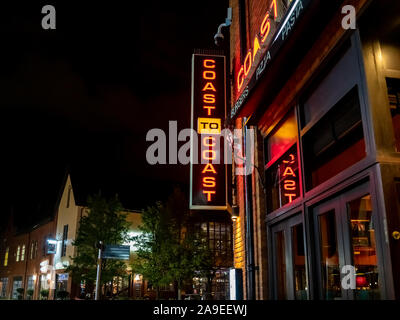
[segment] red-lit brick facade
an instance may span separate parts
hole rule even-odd
[[[239,218],[234,221],[234,266],[242,269],[244,298],[251,299],[253,290],[255,299],[392,299],[400,297],[400,279],[398,275],[400,242],[395,238],[400,228],[399,177],[400,159],[398,146],[398,99],[400,72],[400,47],[394,38],[400,27],[396,21],[400,8],[396,0],[375,1],[357,0],[339,1],[276,0],[277,14],[270,22],[270,35],[256,52],[256,40],[262,38],[262,27],[271,11],[273,1],[231,0],[233,19],[230,29],[231,101],[231,119],[236,128],[254,129],[254,157],[252,161],[253,170],[246,187],[246,176],[235,176],[234,191],[239,209]],[[344,29],[342,8],[349,5],[355,8],[357,22],[356,29]],[[341,283],[346,265],[354,267],[355,285],[348,288]],[[248,75],[242,79],[243,66],[250,51],[254,59],[248,70]],[[253,272],[255,280],[253,288],[249,282]],[[252,215],[252,226],[247,225],[248,215]],[[249,231],[254,247],[250,246]]]

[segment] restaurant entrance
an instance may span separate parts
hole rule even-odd
[[[269,267],[270,281],[270,294],[273,299],[280,300],[302,300],[309,299],[332,300],[373,300],[382,299],[382,293],[384,289],[383,259],[381,245],[382,240],[376,208],[375,194],[369,181],[363,180],[358,182],[355,186],[346,188],[338,193],[326,195],[309,203],[305,203],[304,212],[301,206],[297,206],[285,214],[279,221],[269,225],[270,261]]]
[[[271,227],[272,245],[272,256],[274,261],[271,265],[273,289],[272,295],[275,299],[284,300],[304,300],[308,298],[307,277],[303,221],[302,214],[298,213],[291,217]]]
[[[377,217],[374,213],[369,183],[364,184],[341,195],[317,205],[311,210],[312,214],[310,221],[313,225],[315,252],[314,261],[317,290],[320,299],[327,300],[345,299],[368,300],[380,299],[380,286],[376,234]],[[355,279],[349,289],[344,278],[351,272],[355,272]]]

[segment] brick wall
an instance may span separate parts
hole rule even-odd
[[[253,171],[253,213],[254,248],[255,264],[259,269],[256,273],[256,299],[266,299],[268,290],[267,283],[267,249],[265,218],[265,200],[263,190],[259,178],[258,172]],[[239,217],[234,224],[233,232],[234,248],[234,264],[236,268],[242,268],[243,272],[243,280],[244,298],[247,298],[246,289],[246,247],[245,243],[246,231],[246,220],[244,194],[244,176],[236,176],[236,184],[237,200],[239,208]],[[231,38],[231,50],[230,54],[231,64],[231,71],[233,78],[233,86],[231,86],[232,102],[234,103],[237,97],[236,84],[236,76],[243,62],[244,57],[241,56],[240,30],[239,19],[239,0],[231,0],[230,5],[232,9],[233,18],[230,30]],[[245,51],[251,49],[253,40],[258,33],[263,19],[270,6],[271,1],[247,0],[245,5],[246,9],[246,26],[247,30]],[[262,136],[258,134],[254,137],[256,142],[255,149],[258,151],[255,155],[255,164],[261,169],[259,173],[263,174],[263,160]],[[242,119],[237,119],[235,127],[241,128]],[[258,64],[257,59],[253,64]]]

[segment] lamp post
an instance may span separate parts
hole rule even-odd
[[[98,249],[97,271],[96,280],[96,281],[95,300],[99,300],[100,292],[100,279],[101,275],[102,251],[104,248],[103,242],[101,241],[99,241],[96,245],[96,246]]]

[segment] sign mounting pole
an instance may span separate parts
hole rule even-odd
[[[103,242],[101,241],[99,241],[97,245],[98,249],[98,255],[97,266],[96,285],[95,296],[95,300],[99,300],[100,292],[100,282],[101,272],[102,254]]]

